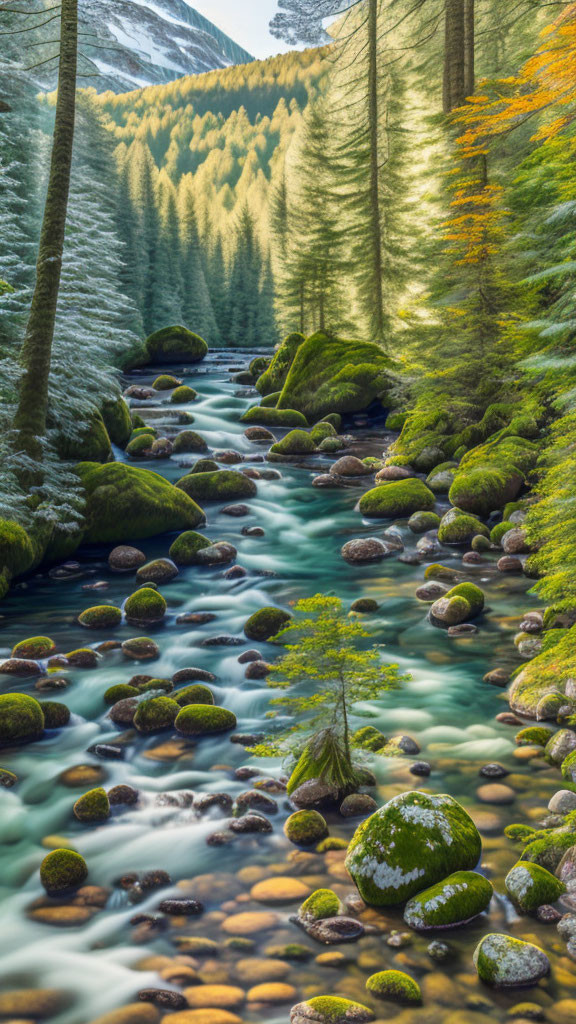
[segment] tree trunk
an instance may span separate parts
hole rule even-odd
[[[466,33],[465,28],[465,0],[445,0],[445,46],[444,69],[444,112],[447,114],[457,107],[462,106],[466,97],[465,50]]]
[[[475,89],[475,0],[465,0],[465,89],[466,97],[473,96]]]
[[[78,0],[61,0],[60,53],[58,87],[50,171],[40,239],[35,284],[24,341],[20,358],[24,370],[14,424],[26,453],[38,457],[38,438],[45,434],[48,406],[48,389],[52,347],[61,274],[71,172],[75,121],[78,23]]]
[[[368,19],[368,48],[369,52],[368,87],[368,109],[370,148],[370,195],[371,217],[371,239],[373,274],[373,328],[376,341],[384,342],[385,327],[382,254],[382,230],[380,202],[379,133],[379,94],[378,71],[378,14],[379,0],[369,0]]]

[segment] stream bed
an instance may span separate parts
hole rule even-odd
[[[407,933],[400,911],[364,911],[360,919],[370,927],[358,943],[318,947],[291,920],[307,890],[331,886],[342,899],[354,892],[339,849],[322,855],[299,850],[287,841],[281,828],[290,810],[277,780],[284,774],[278,761],[254,759],[227,735],[190,742],[168,733],[146,737],[115,727],[107,717],[103,691],[141,671],[163,679],[190,665],[214,673],[216,702],[236,713],[239,734],[265,733],[271,693],[264,680],[248,680],[238,656],[255,645],[271,661],[278,649],[245,641],[242,627],[252,612],[271,603],[287,608],[298,599],[320,592],[337,594],[348,605],[361,596],[377,599],[379,610],[363,619],[387,657],[412,676],[403,688],[362,707],[354,725],[373,724],[388,736],[410,735],[421,748],[417,757],[373,758],[379,804],[411,788],[452,795],[466,807],[483,835],[482,870],[502,894],[505,874],[517,860],[517,850],[502,832],[509,822],[538,823],[561,780],[558,772],[514,744],[515,728],[495,719],[508,706],[503,691],[482,681],[485,673],[496,666],[515,667],[521,662],[512,641],[525,611],[536,606],[525,576],[502,576],[490,554],[481,565],[461,567],[462,550],[447,548],[428,559],[454,565],[485,590],[488,605],[477,634],[456,639],[428,624],[425,607],[414,597],[426,564],[410,565],[394,557],[375,565],[350,566],[339,553],[352,537],[381,536],[388,525],[364,522],[354,507],[371,480],[334,490],[314,488],[311,481],[338,456],[313,456],[309,461],[274,463],[282,478],[260,480],[247,517],[233,518],[208,504],[206,537],[233,543],[247,577],[227,580],[222,569],[185,568],[161,590],[169,605],[165,623],[150,634],[161,649],[154,663],[134,663],[115,650],[102,655],[96,668],[63,670],[69,686],[48,697],[69,705],[72,724],[24,748],[2,752],[0,765],[18,774],[18,785],[0,791],[0,989],[62,990],[66,995],[48,1015],[28,1014],[58,1024],[85,1024],[153,989],[185,994],[197,1024],[224,1024],[214,1009],[251,1024],[286,1024],[292,1005],[313,995],[339,994],[374,1007],[378,1020],[475,1024],[506,1020],[510,1008],[527,1001],[545,1009],[576,994],[576,970],[554,928],[517,914],[503,895],[494,898],[490,912],[461,929],[430,936]],[[5,658],[16,642],[37,634],[51,637],[61,652],[139,635],[126,623],[108,633],[90,633],[76,622],[82,610],[103,602],[120,605],[135,588],[134,575],[112,573],[107,562],[110,547],[82,549],[66,567],[40,573],[14,587],[0,612],[0,654]],[[219,351],[194,368],[168,367],[200,394],[188,408],[211,449],[236,449],[254,469],[272,468],[262,460],[268,447],[248,442],[240,417],[257,396],[233,382],[230,367],[241,369],[237,353]],[[477,980],[471,954],[483,934],[504,930],[542,945],[552,961],[552,977],[527,993],[490,991]],[[43,895],[37,869],[49,849],[70,845],[88,862],[94,902],[68,919],[42,919]],[[278,803],[271,834],[239,836],[231,845],[211,846],[206,841],[226,820],[221,805],[199,814],[189,794],[239,794],[254,786],[254,779],[269,779],[266,789]],[[118,806],[103,826],[83,826],[72,816],[73,801],[96,784],[109,789],[124,783],[139,790],[135,806]],[[423,1006],[406,1009],[385,1001],[375,1006],[364,990],[368,975],[394,966],[415,976],[422,987]],[[346,423],[354,454],[380,456],[392,439],[378,423],[365,426]],[[157,904],[172,896],[189,896],[205,905],[199,917],[162,916]],[[508,800],[479,789],[491,781],[478,775],[481,766],[496,760],[507,769]],[[177,481],[194,455],[136,463]],[[167,557],[172,536],[135,543],[150,558]],[[331,836],[349,839],[359,821],[327,815]],[[135,902],[134,876],[167,871],[171,883],[138,885]],[[35,693],[34,683],[2,676],[2,690]],[[103,758],[87,750],[104,743],[121,745],[122,759]],[[205,646],[202,642],[222,634],[243,639],[240,646]],[[434,937],[449,946],[444,962],[433,959],[427,948]],[[129,383],[150,385],[157,374],[150,368],[130,374]],[[428,760],[433,770],[425,780],[409,772],[414,760]],[[216,616],[203,624],[176,622],[180,615],[199,612]],[[398,527],[408,551],[414,552],[417,539],[402,522]],[[268,878],[279,882],[261,898],[257,884]],[[152,421],[174,425],[173,406]],[[265,536],[243,536],[245,526],[262,526]],[[237,768],[258,768],[254,778],[237,778]],[[137,404],[140,415],[168,400]],[[171,1021],[167,1008],[156,1019]]]

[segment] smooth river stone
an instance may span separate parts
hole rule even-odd
[[[243,912],[229,917],[222,923],[221,927],[223,931],[230,935],[243,936],[249,936],[273,928],[278,924],[280,919],[275,913],[269,912]]]
[[[297,901],[302,901],[310,895],[312,890],[298,879],[289,877],[275,877],[256,883],[252,888],[250,894],[253,899],[259,902],[275,904],[291,903]]]
[[[243,989],[232,985],[207,984],[186,988],[184,994],[191,1009],[209,1008],[228,1009],[234,1009],[239,1007],[245,1002],[245,994]]]
[[[483,803],[489,803],[499,805],[504,805],[512,803],[516,799],[516,795],[514,791],[511,787],[501,784],[494,783],[481,786],[477,790],[476,794],[479,800]]]

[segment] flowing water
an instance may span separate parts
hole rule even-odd
[[[182,989],[157,973],[175,961],[200,972],[195,981],[224,982],[250,990],[241,962],[287,942],[311,943],[289,919],[300,902],[272,907],[251,897],[251,885],[265,877],[297,877],[311,889],[328,884],[343,896],[353,891],[338,850],[324,856],[297,852],[284,837],[281,827],[289,811],[281,794],[272,835],[242,837],[230,846],[207,846],[206,837],[223,827],[223,812],[195,813],[185,792],[241,793],[253,784],[234,777],[235,769],[256,762],[226,735],[186,744],[169,733],[146,738],[118,729],[107,719],[103,691],[141,671],[164,679],[191,665],[216,674],[215,700],[238,715],[238,733],[265,731],[270,692],[263,681],[249,681],[237,657],[248,647],[202,646],[202,640],[223,634],[241,637],[244,622],[256,609],[272,603],[282,606],[318,592],[335,593],[348,603],[361,596],[377,598],[379,611],[365,620],[387,656],[413,677],[405,686],[358,710],[387,735],[410,734],[418,743],[433,772],[425,781],[408,772],[414,758],[375,758],[379,803],[413,787],[452,794],[468,808],[484,835],[483,869],[501,893],[504,875],[517,856],[502,830],[511,821],[540,821],[560,776],[540,759],[520,759],[515,755],[514,729],[495,720],[507,706],[502,691],[481,682],[485,671],[497,665],[519,664],[512,641],[523,612],[534,605],[524,577],[503,577],[490,559],[465,571],[487,591],[488,609],[475,636],[452,640],[427,622],[426,609],[413,596],[424,569],[392,559],[373,566],[351,567],[339,556],[342,545],[353,536],[381,536],[387,524],[364,523],[354,507],[366,483],[337,490],[313,489],[311,480],[334,460],[328,456],[278,464],[282,479],[261,480],[248,517],[234,520],[209,504],[206,536],[234,543],[247,577],[226,581],[223,569],[186,568],[162,590],[170,608],[164,625],[151,633],[162,651],[157,662],[136,664],[115,651],[103,655],[96,669],[63,671],[71,685],[48,698],[66,702],[72,713],[72,724],[37,743],[2,754],[0,764],[19,775],[17,787],[0,791],[0,969],[3,988],[60,988],[71,995],[68,1004],[52,1019],[60,1024],[86,1024],[106,1011],[132,1001],[143,988]],[[366,1002],[365,980],[372,972],[395,966],[413,973],[423,985],[424,1007],[405,1011],[385,1002],[377,1009],[379,1019],[463,1022],[503,1020],[519,994],[495,994],[478,983],[470,958],[475,944],[486,931],[507,929],[517,937],[534,937],[552,956],[555,977],[524,997],[543,1006],[574,993],[574,965],[564,956],[554,929],[516,915],[504,898],[497,897],[489,913],[466,928],[440,936],[451,946],[448,962],[438,965],[427,955],[428,937],[413,936],[410,945],[387,944],[392,931],[404,931],[400,912],[366,913],[364,919],[374,928],[358,943],[341,947],[337,969],[315,961],[286,961],[277,974],[288,987],[282,1004],[269,1004],[257,993],[235,1012],[245,1021],[278,1024],[288,1020],[290,1005],[312,995],[336,992]],[[133,577],[109,572],[107,548],[81,550],[77,568],[41,573],[15,587],[1,607],[0,644],[2,656],[27,636],[48,635],[62,652],[106,640],[109,635],[88,633],[76,621],[79,612],[99,602],[121,604],[133,589]],[[211,449],[235,449],[257,468],[267,448],[247,442],[239,416],[255,399],[232,382],[229,368],[239,355],[219,352],[183,376],[200,394],[189,408]],[[79,927],[52,927],[26,915],[43,894],[37,870],[48,848],[72,845],[88,860],[91,884],[112,889],[106,905]],[[125,782],[141,791],[137,806],[116,808],[106,824],[90,828],[74,821],[72,803],[88,786],[72,789],[58,781],[64,769],[82,764],[100,767],[106,788]],[[184,894],[201,899],[207,909],[202,917],[170,920],[167,926],[129,923],[138,914],[155,914],[160,898]],[[480,766],[498,759],[511,773],[505,781],[517,794],[512,805],[482,803],[477,796]],[[119,878],[154,868],[169,872],[174,885],[146,893],[137,907],[129,903]],[[380,424],[359,427],[349,423],[355,453],[380,455],[391,439]],[[266,914],[247,923],[252,951],[223,942],[235,932],[225,923],[240,910]],[[215,939],[219,950],[191,959],[186,955],[186,936]],[[174,481],[193,456],[155,461],[151,468]],[[96,742],[122,743],[123,760],[103,760],[86,751]],[[167,556],[171,537],[137,543],[149,557]],[[206,625],[177,624],[183,612],[211,612],[217,617]],[[349,837],[357,823],[329,816],[331,835]],[[34,684],[3,677],[1,689],[35,693]],[[271,760],[257,763],[265,776],[280,777],[282,766]],[[429,559],[461,565],[460,554],[447,550]],[[136,635],[133,627],[123,625],[112,633],[116,641]],[[245,525],[263,526],[264,537],[242,536]],[[407,550],[414,550],[417,539],[400,523]],[[151,384],[154,372],[132,374],[132,382]],[[256,645],[270,661],[277,651],[268,645]],[[108,585],[102,592],[84,589],[98,580]],[[166,410],[153,424],[169,423],[172,410]],[[254,982],[270,977],[256,967]]]

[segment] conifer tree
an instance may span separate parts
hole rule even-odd
[[[200,242],[196,217],[194,195],[190,188],[185,188],[180,203],[179,214],[181,238],[180,246],[181,254],[181,271],[183,291],[182,302],[182,311],[184,323],[195,332],[199,334],[211,345],[219,344],[219,332],[204,271],[202,248]]]

